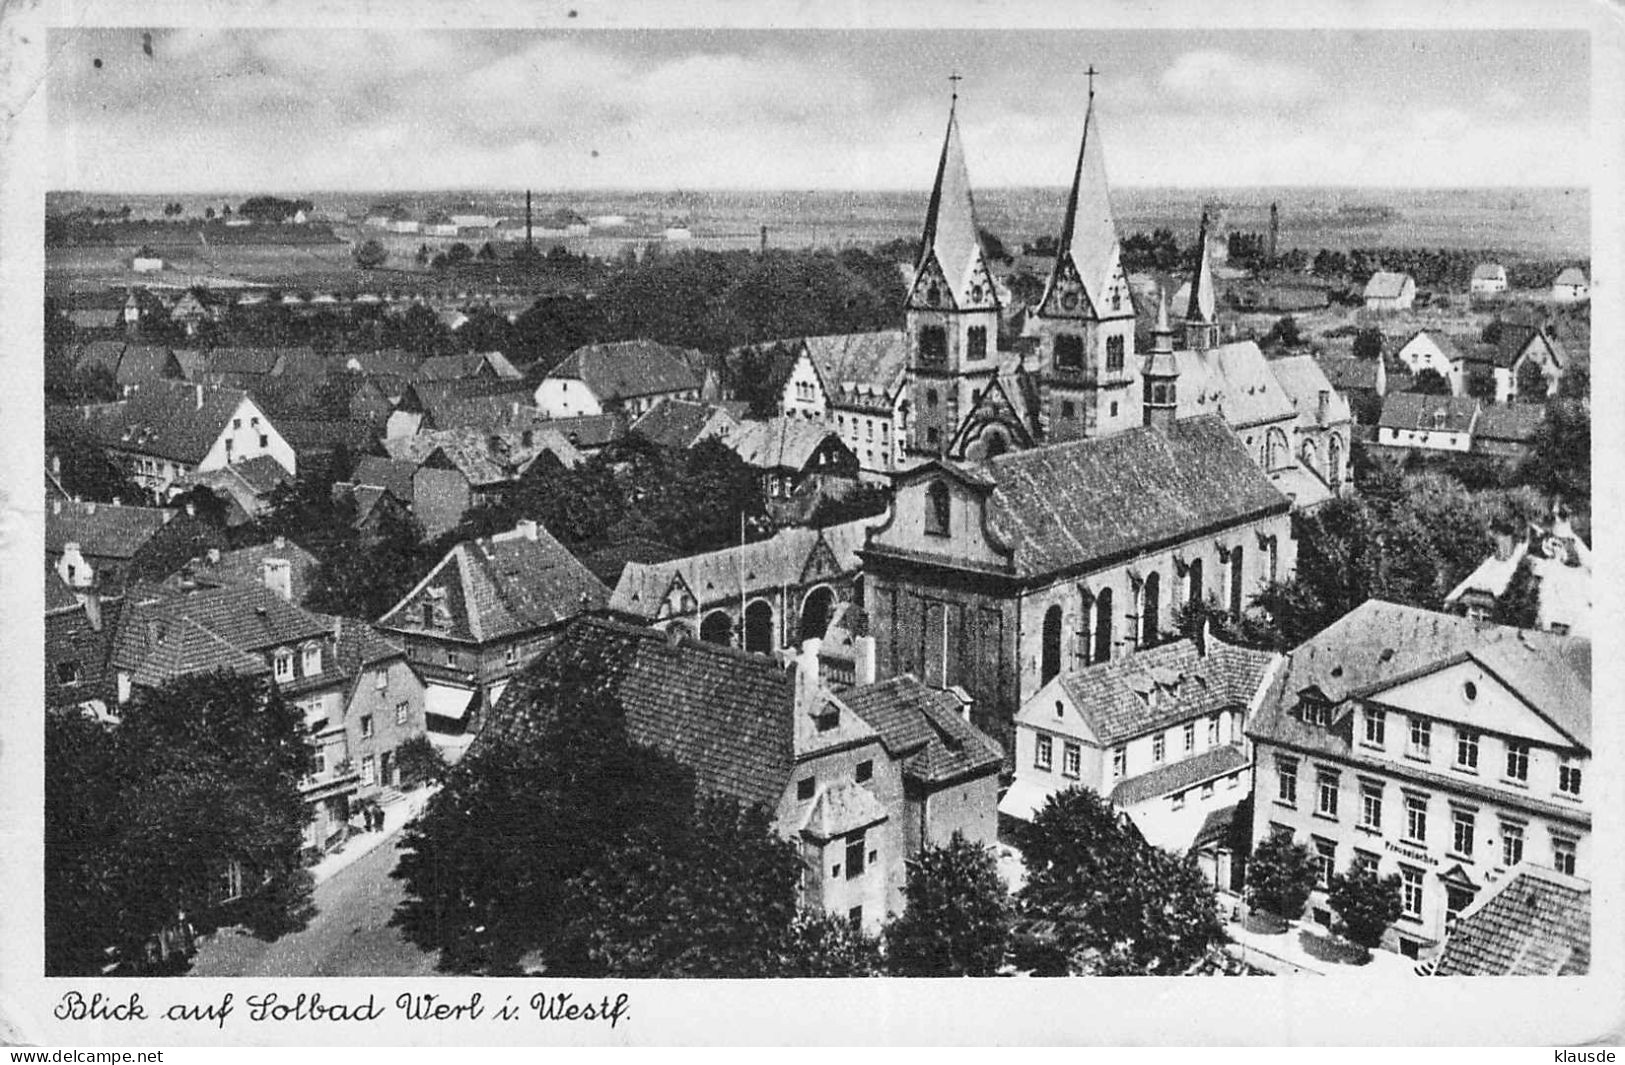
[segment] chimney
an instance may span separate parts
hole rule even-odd
[[[194,501],[189,500],[185,505],[185,509],[186,515],[190,518],[196,518],[196,507]]]
[[[532,541],[538,540],[538,525],[534,520],[524,519],[518,522],[515,527],[515,531],[521,538]]]
[[[1201,624],[1197,630],[1194,642],[1199,655],[1205,657],[1208,653],[1211,636],[1211,618],[1204,614]]]
[[[811,638],[803,642],[801,651],[794,662],[795,684],[795,707],[798,713],[810,713],[820,687],[819,666],[819,655],[822,643],[821,638]]]
[[[864,635],[856,638],[853,642],[854,658],[854,682],[857,687],[876,683],[876,639],[870,635]]]
[[[261,564],[261,575],[264,586],[286,601],[292,601],[291,584],[291,563],[285,559],[264,559]]]
[[[274,539],[273,544],[276,550],[286,550],[287,542],[283,535],[277,535]]]
[[[83,601],[86,617],[92,631],[101,632],[103,620],[99,593],[93,589],[84,594]]]
[[[1500,528],[1492,529],[1492,535],[1494,542],[1494,555],[1497,560],[1505,561],[1510,558],[1513,548],[1513,536],[1508,530]]]
[[[61,472],[61,465],[60,456],[53,454],[50,459],[50,468],[53,476],[60,478]]]
[[[194,386],[195,390],[195,409],[201,410],[203,405],[204,391],[202,383]]]

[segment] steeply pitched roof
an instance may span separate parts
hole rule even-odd
[[[141,453],[193,465],[205,458],[235,412],[248,397],[242,390],[157,380],[134,386],[123,400],[81,408],[82,421],[90,434],[104,447]]]
[[[987,273],[976,220],[972,191],[956,116],[951,108],[937,172],[928,205],[917,273],[934,260],[945,278],[955,304],[962,306],[970,305],[969,290],[977,276]]]
[[[1494,349],[1493,360],[1497,367],[1510,369],[1531,346],[1545,346],[1558,366],[1566,369],[1569,359],[1561,343],[1538,328],[1531,326],[1504,324]]]
[[[1268,368],[1297,411],[1300,426],[1317,424],[1320,396],[1323,391],[1329,393],[1325,421],[1329,423],[1350,421],[1351,411],[1346,397],[1334,387],[1321,365],[1311,355],[1296,355],[1269,360]]]
[[[545,530],[534,523],[523,523],[512,531],[457,544],[426,577],[377,623],[395,631],[428,632],[447,637],[482,643],[544,629],[582,613],[600,609],[609,598],[608,589]],[[431,600],[445,602],[446,626],[424,629],[420,604]]]
[[[1475,427],[1475,441],[1480,440],[1527,444],[1533,441],[1545,419],[1545,409],[1543,405],[1515,403],[1490,405],[1482,409]]]
[[[910,674],[841,692],[841,702],[875,728],[892,757],[902,762],[905,774],[924,783],[939,784],[996,771],[1002,766],[1002,747],[963,719],[958,698],[950,692],[928,688]]]
[[[1197,260],[1189,286],[1189,299],[1180,309],[1183,317],[1187,322],[1214,323],[1217,303],[1210,258],[1207,217],[1204,211],[1199,231]]]
[[[534,743],[556,709],[554,693],[564,684],[582,684],[614,696],[624,708],[628,736],[635,742],[663,750],[694,771],[699,790],[775,808],[788,786],[795,762],[793,674],[770,658],[687,640],[676,642],[655,631],[585,617],[571,624],[552,647],[509,684],[477,742]]]
[[[248,347],[216,347],[209,352],[205,372],[211,374],[236,374],[269,375],[277,372],[289,351],[294,349]],[[310,353],[308,346],[303,352]]]
[[[1525,862],[1514,868],[1499,883],[1486,889],[1463,913],[1447,938],[1434,976],[1562,976],[1587,974],[1590,960],[1591,884]]]
[[[552,379],[581,380],[601,402],[605,401],[698,390],[700,384],[680,350],[648,340],[640,339],[614,343],[589,345],[575,350],[547,375]]]
[[[269,542],[220,553],[217,561],[210,561],[208,555],[189,564],[189,571],[196,579],[210,583],[227,583],[263,586],[264,565],[269,559],[289,562],[290,586],[293,602],[302,602],[309,589],[309,582],[320,562],[316,557],[296,543],[280,538]],[[176,579],[172,577],[167,583],[173,585]]]
[[[1247,765],[1249,760],[1245,750],[1238,745],[1223,745],[1122,781],[1112,789],[1110,800],[1114,806],[1127,806],[1184,789],[1234,772]]]
[[[338,616],[329,616],[336,640],[336,652],[339,666],[346,675],[353,676],[369,666],[396,658],[403,658],[407,655],[404,645],[391,639],[369,622]]]
[[[839,434],[829,427],[799,418],[780,416],[765,421],[748,419],[724,441],[748,466],[768,470],[779,469],[804,470],[827,440],[833,438],[839,444]]]
[[[1585,273],[1577,267],[1567,267],[1559,273],[1552,284],[1566,286],[1574,285],[1583,286],[1588,284]]]
[[[1167,429],[1144,428],[1000,456],[979,468],[994,485],[990,523],[998,538],[1014,548],[1013,571],[1022,578],[1047,575],[1183,539],[1258,516],[1287,511],[1290,502],[1275,489],[1229,428],[1215,416],[1180,419]]]
[[[1401,352],[1420,338],[1424,337],[1433,344],[1443,356],[1447,362],[1455,362],[1460,361],[1465,357],[1449,334],[1442,331],[1428,330],[1415,331],[1400,347]]]
[[[1376,391],[1379,366],[1378,360],[1356,358],[1349,356],[1332,356],[1320,355],[1315,360],[1335,389],[1342,391],[1357,391],[1372,392]]]
[[[887,410],[903,380],[907,366],[907,338],[901,330],[883,330],[867,333],[830,335],[804,338],[803,343],[823,383],[830,402],[836,405],[878,406]]]
[[[129,590],[111,658],[112,667],[131,673],[135,684],[156,685],[183,676],[220,668],[256,673],[267,668],[263,655],[276,647],[288,647],[329,632],[327,620],[286,601],[257,583],[235,583],[187,590],[141,583]]]
[[[681,400],[671,396],[663,396],[629,428],[651,442],[668,447],[686,449],[699,442],[706,427],[719,410],[710,404]]]
[[[575,447],[553,430],[517,430],[505,427],[491,431],[465,427],[451,430],[431,430],[411,436],[386,439],[383,445],[393,461],[413,463],[414,468],[433,463],[438,455],[460,472],[474,486],[497,484],[518,477],[540,454],[551,453],[565,466],[574,466],[583,459]],[[530,444],[525,443],[526,432],[530,434]]]
[[[1472,431],[1480,411],[1477,399],[1465,396],[1444,396],[1415,393],[1390,393],[1385,398],[1378,424],[1380,428],[1461,433]]]
[[[1086,111],[1078,159],[1064,217],[1059,244],[1062,254],[1058,256],[1042,302],[1049,303],[1049,293],[1068,266],[1076,270],[1087,297],[1097,313],[1106,306],[1105,295],[1111,272],[1118,262],[1118,239],[1107,180],[1101,134],[1091,91]]]
[[[85,556],[130,559],[175,515],[175,511],[157,508],[62,500],[53,502],[47,509],[45,517],[45,546],[48,554],[60,554],[67,543],[77,543]]]
[[[1206,351],[1189,349],[1174,352],[1179,374],[1177,399],[1181,418],[1221,412],[1229,426],[1241,428],[1294,418],[1297,412],[1258,345],[1251,340],[1220,345]]]
[[[399,500],[410,505],[414,497],[414,476],[419,464],[409,459],[396,459],[374,456],[364,456],[357,461],[349,481],[356,485],[369,485],[385,488]]]
[[[1411,280],[1408,274],[1400,272],[1378,271],[1371,276],[1363,291],[1364,298],[1369,299],[1375,298],[1396,299],[1401,297],[1406,282]]]

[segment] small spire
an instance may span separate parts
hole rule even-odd
[[[1199,229],[1197,261],[1191,282],[1190,297],[1185,316],[1187,323],[1212,324],[1215,320],[1216,302],[1208,242],[1208,215],[1204,208]]]

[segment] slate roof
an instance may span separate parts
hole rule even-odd
[[[892,400],[904,380],[907,367],[907,338],[902,330],[885,330],[875,332],[807,337],[802,341],[824,385],[828,402],[837,407],[890,410]]]
[[[1167,429],[1145,428],[1003,455],[977,468],[994,486],[989,523],[997,538],[1014,549],[1013,570],[1019,577],[1041,577],[1180,540],[1267,514],[1286,512],[1290,502],[1272,485],[1225,423],[1212,415],[1179,420]]]
[[[65,500],[53,502],[45,514],[45,549],[48,554],[60,554],[67,543],[77,543],[85,556],[124,559],[132,559],[177,512],[168,509]]]
[[[794,766],[794,675],[773,659],[689,640],[674,642],[657,631],[583,617],[565,629],[553,646],[510,682],[476,743],[534,743],[557,707],[553,694],[565,682],[585,684],[614,696],[625,709],[627,732],[632,741],[665,751],[693,770],[699,790],[775,808],[788,786]]]
[[[927,210],[916,274],[933,258],[941,269],[955,305],[966,306],[974,270],[985,263],[976,221],[972,192],[957,120],[951,109],[943,146]]]
[[[701,439],[703,431],[719,409],[709,404],[682,400],[666,395],[660,399],[629,428],[653,443],[668,447],[684,449],[691,447]]]
[[[478,644],[548,628],[582,613],[602,608],[609,597],[608,589],[542,527],[521,525],[512,531],[457,544],[425,578],[378,622],[379,626],[402,632],[425,632]],[[446,628],[423,629],[419,606],[431,589],[443,589],[451,624]]]
[[[1192,640],[1182,639],[1094,665],[1063,677],[1060,683],[1103,745],[1115,745],[1182,722],[1204,717],[1226,709],[1245,711],[1255,700],[1279,657],[1271,653],[1231,646],[1210,635],[1207,654],[1201,654]],[[1029,712],[1044,718],[1034,703],[1019,713],[1017,721],[1027,720]],[[1147,697],[1155,690],[1155,702]]]
[[[246,392],[236,389],[163,381],[154,381],[134,386],[123,400],[80,408],[84,427],[100,445],[113,449],[136,452],[193,465],[204,459],[241,404],[248,399]]]
[[[365,485],[378,486],[386,489],[399,500],[410,505],[414,498],[414,476],[419,464],[412,460],[372,456],[363,456],[356,464],[349,478],[350,483],[360,486]]]
[[[1561,343],[1536,327],[1504,324],[1493,352],[1492,358],[1496,366],[1505,369],[1510,369],[1531,345],[1544,344],[1559,367],[1567,367],[1569,360],[1566,351]]]
[[[904,774],[926,784],[940,784],[998,771],[1003,761],[1002,747],[963,719],[959,699],[951,692],[929,688],[909,674],[841,692],[841,702],[876,729],[889,754],[903,765]]]
[[[338,616],[327,616],[336,638],[336,653],[340,669],[347,676],[355,676],[368,666],[407,655],[404,645],[391,639],[369,622]]]
[[[1227,775],[1248,766],[1249,758],[1240,745],[1224,745],[1122,781],[1112,789],[1110,800],[1114,806],[1129,806],[1157,797],[1181,791],[1203,782]]]
[[[1187,350],[1174,352],[1179,374],[1177,392],[1179,417],[1186,418],[1204,414],[1221,413],[1230,426],[1241,428],[1294,418],[1297,410],[1272,371],[1272,367],[1257,344],[1250,340],[1220,345],[1207,351]]]
[[[1378,424],[1379,428],[1402,430],[1419,430],[1456,433],[1472,433],[1480,412],[1478,400],[1467,396],[1444,396],[1401,392],[1388,394],[1385,398]],[[1435,417],[1442,414],[1442,420]]]
[[[1088,299],[1097,313],[1106,306],[1105,293],[1111,271],[1117,260],[1118,238],[1105,168],[1103,144],[1091,92],[1087,107],[1079,152],[1059,240],[1060,254],[1046,287],[1043,303],[1047,304],[1065,263],[1069,260],[1078,273]]]
[[[1540,714],[1583,747],[1590,744],[1590,640],[1510,627],[1371,599],[1290,653],[1276,683],[1247,730],[1254,737],[1349,758],[1349,744],[1328,730],[1305,723],[1293,714],[1300,693],[1316,687],[1333,705],[1470,655],[1519,693]]]
[[[1349,421],[1352,416],[1347,398],[1335,388],[1320,364],[1311,355],[1295,355],[1270,360],[1267,365],[1273,376],[1296,410],[1299,424],[1305,426],[1318,425],[1320,392],[1324,390],[1330,392],[1326,422],[1331,423]]]
[[[1447,937],[1434,976],[1563,976],[1587,974],[1590,960],[1591,884],[1525,862],[1514,868],[1497,884],[1485,890],[1463,914]]]
[[[1411,280],[1408,274],[1402,272],[1378,271],[1371,276],[1363,291],[1364,298],[1369,299],[1377,298],[1396,299],[1401,296],[1406,281]]]
[[[1358,391],[1373,392],[1377,389],[1378,360],[1359,359],[1349,356],[1319,356],[1316,360],[1333,387],[1341,391]]]
[[[698,390],[699,382],[690,368],[688,360],[679,349],[647,340],[640,339],[615,343],[590,345],[575,350],[548,374],[548,378],[580,380],[602,401]]]
[[[800,418],[781,416],[766,420],[747,420],[723,442],[738,454],[747,465],[765,470],[786,469],[796,471],[804,470],[827,440],[834,438],[839,445],[840,435],[832,428]]]

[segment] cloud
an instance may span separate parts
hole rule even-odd
[[[1311,103],[1320,98],[1322,86],[1313,71],[1301,66],[1253,59],[1222,51],[1201,50],[1182,53],[1162,74],[1159,84],[1170,102],[1195,110],[1288,109]]]

